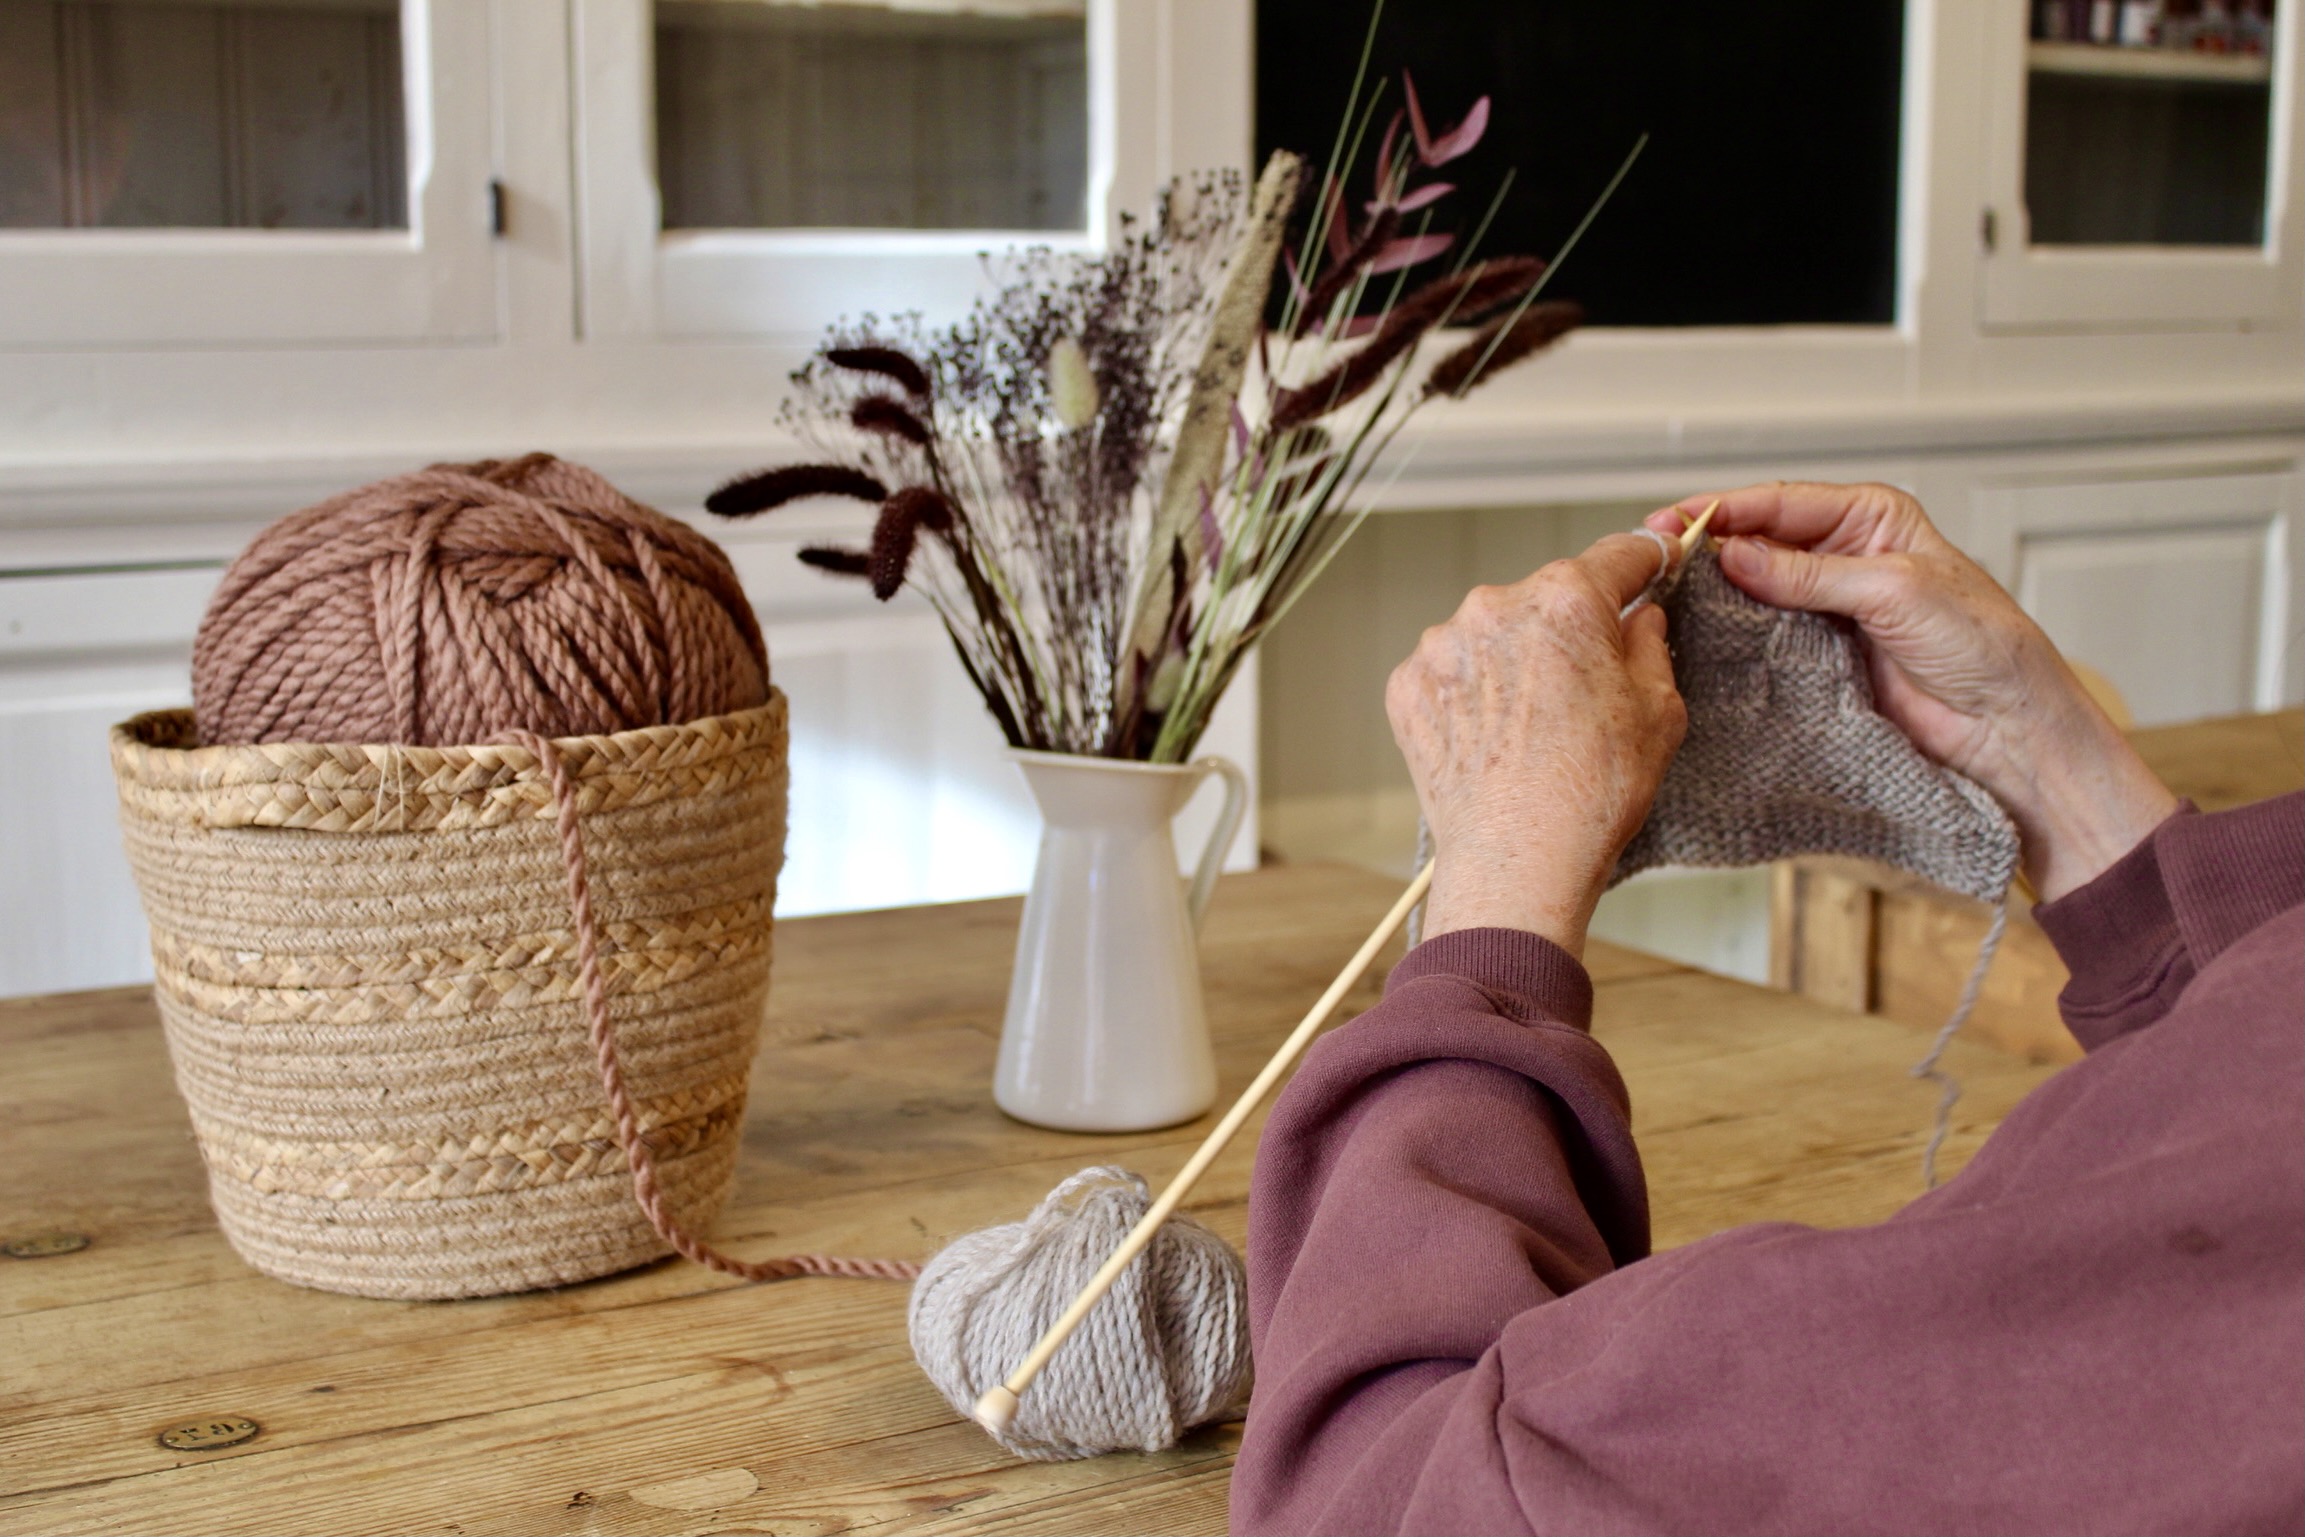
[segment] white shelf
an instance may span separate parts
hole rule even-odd
[[[2227,84],[2266,84],[2271,80],[2271,61],[2269,56],[2197,53],[2168,49],[2061,42],[2033,42],[2028,45],[2028,65],[2034,73]]]

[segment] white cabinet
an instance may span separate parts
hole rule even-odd
[[[983,252],[1020,241],[1086,251],[1099,245],[1119,214],[1143,211],[1160,182],[1181,170],[1246,162],[1249,7],[1236,0],[992,0],[984,5],[838,8],[738,0],[574,0],[582,325],[587,338],[630,341],[754,337],[810,341],[840,315],[920,312],[932,323],[958,318],[984,289]],[[804,157],[824,186],[804,196],[776,162]]]
[[[2297,323],[2305,298],[2305,199],[2298,196],[2297,169],[2305,157],[2305,118],[2298,99],[2305,68],[2297,4],[2281,5],[2269,57],[2037,39],[2039,17],[2056,12],[2031,0],[1990,0],[1983,70],[1988,117],[1978,321],[1992,330],[2123,330]]]
[[[497,279],[492,240],[491,10],[474,0],[306,0],[300,4],[116,4],[93,0],[0,0],[0,349],[60,349],[237,344],[465,342],[497,334]]]
[[[1170,175],[1250,162],[1255,0],[0,0],[0,993],[138,976],[142,944],[113,829],[101,728],[135,709],[177,701],[204,584],[262,523],[339,489],[428,462],[544,448],[595,466],[642,500],[688,515],[717,479],[798,455],[775,415],[789,371],[841,316],[958,313],[983,289],[982,255],[1028,241],[1093,250]],[[2168,176],[2110,213],[2077,195],[2092,165],[2039,81],[2137,60],[2031,49],[2019,0],[1905,5],[1894,324],[1593,330],[1415,429],[1415,454],[1371,482],[1381,506],[1476,513],[1650,499],[1780,474],[1904,479],[2069,643],[2156,718],[2299,697],[2299,449],[2305,446],[2305,177],[2298,0],[2283,0],[2272,64],[2216,66],[2263,107],[2261,157],[2209,180],[2264,187],[2253,235],[2222,246],[2101,220],[2167,211]],[[917,609],[879,606],[792,565],[797,543],[856,531],[796,508],[721,535],[743,568],[795,705],[796,782],[786,910],[953,898],[1022,884],[1034,818],[942,636]],[[1377,709],[1376,607],[1330,611],[1335,644],[1278,649],[1321,629],[1316,605],[1274,641],[1272,704],[1295,780],[1267,802],[1277,843],[1398,849],[1409,817]],[[1258,692],[1244,678],[1207,744],[1254,764]],[[1543,141],[1513,151],[1520,176],[1558,190],[1588,171]],[[1405,573],[1430,549],[1381,572],[1392,607],[1431,595]],[[1404,522],[1381,537],[1407,552],[1425,535]],[[1755,199],[1755,219],[1799,216]]]
[[[1983,488],[1977,496],[2020,601],[2064,651],[2111,678],[2142,726],[2280,706],[2296,693],[2300,564],[2297,531],[2301,477],[2293,467],[2245,462],[2041,480]]]

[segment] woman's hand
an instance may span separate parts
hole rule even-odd
[[[1642,824],[1685,728],[1685,713],[1673,681],[1663,614],[1651,606],[1622,621],[1618,614],[1659,569],[1659,544],[1635,533],[1606,537],[1577,559],[1553,563],[1513,586],[1475,588],[1449,622],[1426,632],[1414,654],[1391,674],[1385,703],[1436,845],[1436,869],[1423,931],[1428,938],[1463,928],[1496,926],[1533,931],[1580,955],[1587,925],[1620,851]]]
[[[1764,603],[1852,618],[1864,635],[1878,707],[1930,757],[1982,783],[2006,805],[2024,836],[2026,870],[2044,901],[2083,885],[2132,848],[2177,805],[2089,695],[2044,634],[1992,578],[1936,531],[1916,500],[1890,487],[1779,483],[1722,494],[1711,529],[1725,538],[1720,563],[1731,581]],[[1713,497],[1708,494],[1650,516],[1649,526],[1671,534]]]

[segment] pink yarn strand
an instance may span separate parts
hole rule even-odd
[[[522,747],[534,756],[551,784],[578,949],[579,976],[590,1036],[601,1081],[631,1173],[636,1201],[655,1232],[681,1256],[699,1265],[750,1281],[772,1281],[807,1275],[861,1279],[913,1280],[920,1267],[905,1261],[804,1254],[748,1262],[723,1253],[687,1230],[673,1214],[659,1184],[655,1162],[625,1082],[609,1013],[582,840],[578,796],[565,764],[551,741],[531,731],[503,732],[498,739]]]

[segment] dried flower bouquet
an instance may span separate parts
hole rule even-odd
[[[1299,156],[1276,152],[1252,187],[1234,172],[1181,178],[1103,254],[1079,255],[1034,248],[994,262],[995,291],[963,323],[931,332],[915,317],[839,325],[795,380],[784,423],[822,459],[737,478],[707,500],[712,512],[741,517],[814,495],[856,498],[880,507],[869,548],[809,548],[800,558],[830,572],[867,580],[884,601],[909,584],[937,609],[970,676],[1013,747],[1169,763],[1185,761],[1248,650],[1285,614],[1366,515],[1365,483],[1402,427],[1425,402],[1464,393],[1557,340],[1582,318],[1574,304],[1537,301],[1547,265],[1525,255],[1472,260],[1473,244],[1430,226],[1451,185],[1425,176],[1474,148],[1488,123],[1485,96],[1455,128],[1432,132],[1409,80],[1377,144],[1369,193],[1354,210],[1344,184],[1375,121],[1377,93],[1350,116],[1316,192]]]

